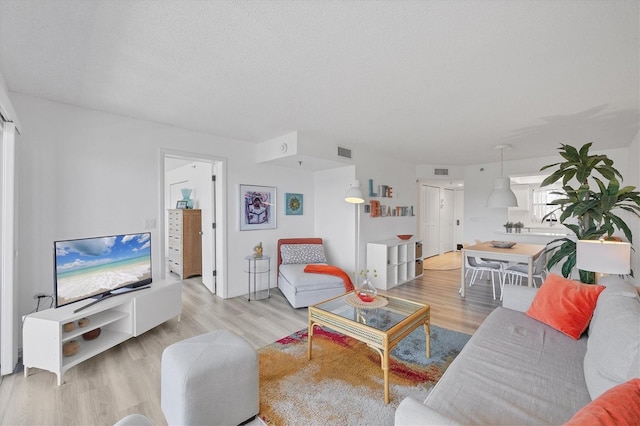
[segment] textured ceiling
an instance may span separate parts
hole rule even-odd
[[[514,145],[504,159],[552,155],[560,143],[580,144],[594,140],[596,149],[627,147],[639,130],[640,64],[640,10],[638,1],[132,1],[58,1],[0,0],[0,69],[11,91],[258,143],[297,130],[322,143],[340,144],[357,150],[367,147],[416,164],[476,164],[500,159],[493,146],[505,143]]]

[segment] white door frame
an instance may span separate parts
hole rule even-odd
[[[166,229],[164,210],[165,210],[165,184],[164,161],[166,157],[180,158],[195,161],[210,162],[216,175],[216,196],[211,209],[215,208],[216,234],[214,252],[216,257],[215,262],[217,274],[216,279],[216,294],[225,299],[228,293],[227,276],[227,237],[226,214],[225,209],[227,196],[226,191],[226,181],[227,159],[206,154],[175,150],[167,149],[159,149],[159,174],[158,178],[159,184],[159,208],[160,256],[162,263],[166,257],[164,241]],[[161,277],[166,279],[166,272],[164,266],[161,270]]]
[[[4,121],[0,118],[2,161],[0,167],[2,191],[0,205],[1,218],[0,259],[1,268],[0,275],[0,375],[12,374],[18,359],[18,330],[16,318],[17,309],[17,290],[14,272],[15,266],[15,135],[15,127],[14,123]]]

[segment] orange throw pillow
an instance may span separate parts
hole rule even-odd
[[[577,340],[586,329],[590,321],[595,308],[598,297],[605,287],[599,285],[585,284],[564,278],[551,273],[540,288],[526,314],[530,317],[542,322],[559,331]]]
[[[626,426],[637,425],[640,421],[640,379],[636,378],[616,386],[608,390],[576,413],[564,426],[582,426],[586,425],[595,426]]]

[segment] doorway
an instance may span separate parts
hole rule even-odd
[[[424,242],[423,255],[427,258],[456,250],[456,242],[461,236],[462,220],[460,216],[462,211],[463,190],[445,187],[434,184],[421,183],[420,188],[420,235]]]
[[[223,213],[225,160],[191,153],[177,152],[163,152],[161,184],[162,190],[162,218],[161,233],[163,243],[161,253],[163,265],[162,275],[168,274],[167,262],[168,232],[168,210],[176,208],[177,202],[183,198],[181,188],[191,189],[192,208],[201,210],[202,264],[202,284],[212,293],[225,297],[226,289],[224,282],[226,257],[223,243],[225,234],[224,219]]]

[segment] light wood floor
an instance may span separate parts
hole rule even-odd
[[[278,289],[272,290],[271,299],[248,302],[243,298],[223,300],[210,294],[197,280],[190,279],[183,282],[183,314],[180,322],[173,319],[138,337],[129,340],[69,370],[63,377],[64,384],[57,387],[55,374],[31,368],[29,377],[25,378],[22,371],[4,377],[0,385],[0,425],[111,425],[128,414],[139,413],[146,415],[157,425],[166,424],[160,406],[160,379],[161,355],[164,348],[175,342],[216,329],[227,328],[245,337],[254,347],[259,348],[307,326],[307,308],[293,310]],[[481,282],[468,289],[466,299],[461,299],[458,294],[460,269],[449,271],[426,271],[423,277],[388,291],[388,294],[430,304],[432,324],[462,332],[473,333],[484,319],[500,303],[492,300],[490,283]]]

